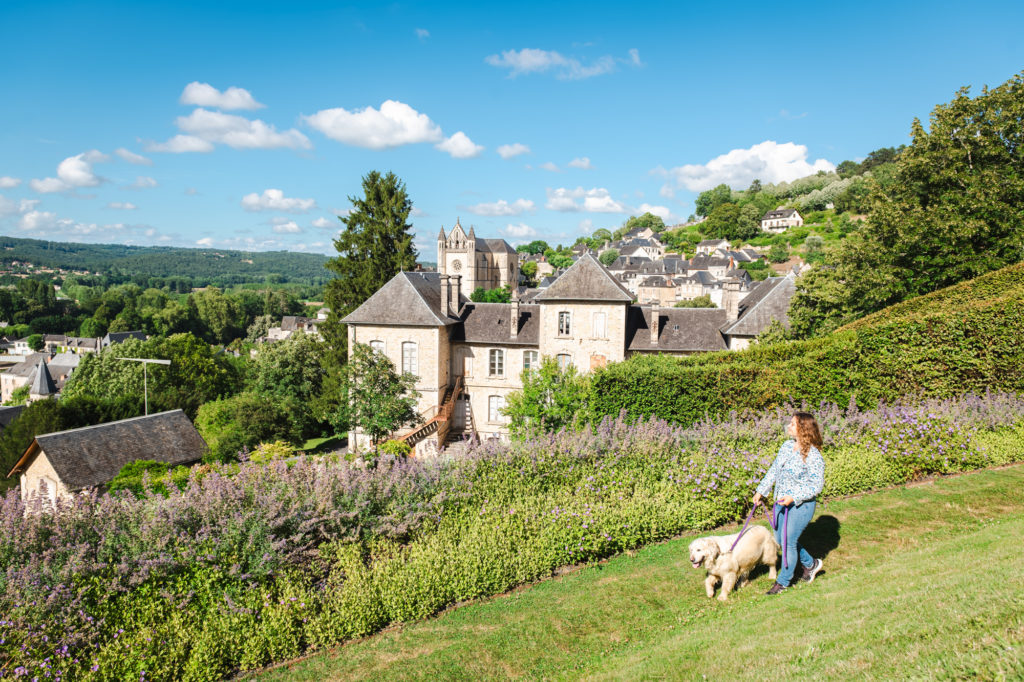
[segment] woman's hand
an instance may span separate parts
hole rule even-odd
[[[783,506],[788,506],[794,503],[794,499],[792,496],[788,496],[788,495],[778,499],[777,503]]]
[[[759,505],[764,497],[758,492],[755,492],[754,496],[753,497],[753,504],[755,507]]]

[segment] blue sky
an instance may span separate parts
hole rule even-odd
[[[599,227],[615,227],[630,215],[650,209],[671,221],[685,220],[699,191],[723,181],[742,189],[753,179],[785,181],[883,147],[907,142],[911,119],[950,99],[960,86],[998,85],[1024,68],[1024,3],[660,3],[364,3],[72,3],[6,1],[0,5],[0,234],[57,240],[331,252],[338,219],[368,170],[393,171],[406,182],[415,207],[414,224],[423,260],[434,260],[438,229],[461,219],[481,236],[569,243]]]

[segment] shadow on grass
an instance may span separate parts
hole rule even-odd
[[[800,538],[800,544],[805,547],[813,557],[823,559],[832,551],[838,547],[840,540],[840,532],[841,524],[835,516],[829,515],[822,515],[815,519],[809,524]]]

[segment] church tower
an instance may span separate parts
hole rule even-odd
[[[462,290],[468,294],[474,291],[478,285],[476,243],[475,230],[471,227],[468,235],[464,230],[459,219],[445,238],[443,226],[439,235],[438,250],[438,273],[452,275],[460,275],[462,279]]]

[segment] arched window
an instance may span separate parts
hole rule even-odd
[[[417,344],[413,342],[402,342],[402,366],[403,372],[411,373],[418,376],[418,367]]]
[[[372,350],[383,355],[385,352],[385,345],[383,341],[379,340],[372,340],[369,344]]]
[[[572,359],[571,355],[567,354],[557,354],[556,357],[556,361],[559,369],[564,370],[570,365],[572,364]]]

